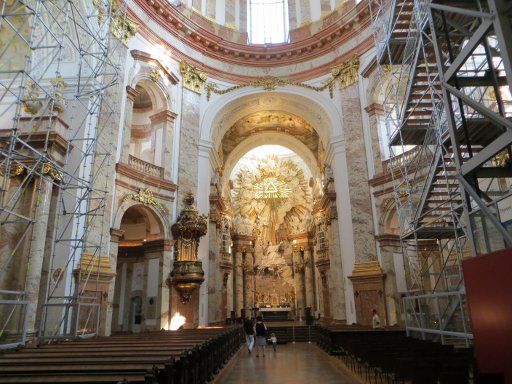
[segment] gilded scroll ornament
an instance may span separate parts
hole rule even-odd
[[[345,88],[357,82],[358,80],[359,58],[355,57],[331,69],[331,77],[318,86],[311,85],[306,83],[298,82],[294,82],[287,79],[269,76],[260,78],[245,84],[236,85],[221,90],[217,83],[210,82],[206,83],[205,87],[207,94],[207,100],[209,100],[212,93],[220,95],[226,94],[242,88],[251,87],[261,87],[267,91],[273,91],[279,86],[287,86],[287,85],[299,87],[321,92],[328,89],[331,98],[333,98],[335,90],[337,86],[341,89]]]
[[[154,206],[160,208],[162,208],[161,204],[157,201],[156,200],[154,196],[152,191],[151,191],[147,188],[141,188],[136,194],[132,194],[126,195],[125,199],[130,199],[139,202],[143,204]]]
[[[183,82],[183,86],[188,89],[201,94],[201,88],[208,78],[206,73],[198,68],[190,65],[184,60],[180,62],[179,67]]]

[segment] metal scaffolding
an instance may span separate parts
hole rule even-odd
[[[25,342],[25,332],[44,338],[73,337],[81,334],[97,332],[99,319],[98,282],[101,255],[108,255],[108,222],[103,215],[107,203],[109,179],[101,176],[113,160],[111,156],[113,148],[112,131],[119,108],[115,98],[105,97],[118,80],[118,67],[112,54],[120,41],[110,34],[113,20],[124,17],[123,6],[111,0],[99,0],[79,2],[71,0],[3,0],[0,4],[0,282],[0,288],[18,294],[15,300],[0,300],[0,344],[10,345]]]
[[[512,141],[511,104],[511,44],[512,32],[510,20],[511,7],[501,0],[464,1],[396,0],[372,0],[370,4],[376,48],[376,58],[379,72],[388,79],[383,95],[383,103],[391,157],[390,170],[393,176],[394,194],[400,223],[402,248],[407,272],[408,293],[403,302],[406,326],[409,333],[446,342],[461,338],[467,345],[472,338],[467,311],[461,264],[463,258],[512,246],[511,235],[507,226],[512,222],[510,145]]]

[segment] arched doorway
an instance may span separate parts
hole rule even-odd
[[[164,231],[162,223],[154,211],[149,207],[142,205],[134,205],[127,209],[122,217],[120,228],[123,233],[119,243],[116,272],[116,279],[114,297],[112,331],[137,332],[160,329],[162,315],[160,311],[162,296],[161,288],[163,279],[162,262],[164,247]]]

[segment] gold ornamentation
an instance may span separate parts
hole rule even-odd
[[[15,177],[20,175],[23,174],[24,170],[24,167],[20,164],[15,164],[17,165],[12,165],[9,171],[9,177]],[[3,169],[5,167],[1,167],[3,168],[0,168],[0,175],[4,177],[5,173]]]
[[[314,86],[306,83],[298,82],[293,82],[286,79],[269,76],[261,78],[246,84],[237,85],[223,89],[220,89],[218,84],[211,82],[206,83],[205,87],[207,94],[207,100],[209,100],[212,93],[220,95],[226,94],[242,88],[251,87],[262,87],[267,91],[274,91],[279,86],[287,86],[285,85],[295,86],[321,92],[328,89],[330,97],[333,98],[336,87],[343,89],[353,84],[358,81],[359,58],[355,57],[331,69],[331,77],[323,82],[320,86]]]
[[[137,33],[139,25],[129,17],[127,15],[121,4],[118,0],[107,0],[110,7],[112,16],[110,24],[110,30],[113,35],[122,41],[125,45],[128,43],[128,39]],[[98,12],[98,24],[101,25],[105,19],[105,18],[108,13],[108,9],[103,0],[93,0],[93,4],[96,8]]]
[[[347,61],[336,67],[331,70],[331,75],[333,79],[337,79],[340,89],[345,88],[357,82],[358,81],[359,57],[355,57]]]
[[[25,112],[34,115],[38,113],[42,106],[42,102],[39,99],[38,94],[36,90],[36,84],[33,82],[29,82],[27,86],[28,92],[24,95],[22,103],[22,107]]]
[[[492,162],[495,167],[499,167],[502,168],[507,167],[510,163],[510,156],[507,150],[504,150],[500,152],[492,159]]]
[[[149,74],[150,79],[154,82],[157,82],[160,76],[158,69],[154,68],[154,70],[153,68]]]
[[[157,201],[156,200],[154,196],[152,191],[151,191],[147,188],[141,188],[138,193],[134,194],[131,194],[127,195],[125,199],[128,198],[135,201],[139,202],[143,204],[154,206],[160,208],[162,208],[161,204]]]
[[[206,73],[198,68],[190,65],[185,60],[181,61],[179,66],[183,81],[183,86],[188,89],[201,94],[201,88],[208,78]]]
[[[176,240],[175,251],[175,258],[174,267],[168,280],[179,292],[181,297],[181,301],[185,303],[189,301],[193,292],[198,288],[204,280],[204,274],[201,261],[198,261],[198,246],[201,237],[205,235],[207,231],[208,219],[207,215],[199,215],[196,207],[194,203],[194,198],[192,193],[188,192],[183,199],[184,207],[179,215],[176,223],[172,225],[171,230],[173,236]]]
[[[62,181],[63,175],[63,173],[59,170],[54,167],[50,162],[48,162],[43,164],[41,170],[41,174],[50,176],[53,179],[57,181]]]
[[[51,80],[53,87],[52,97],[53,101],[53,110],[59,113],[63,111],[66,105],[63,95],[62,91],[66,84],[59,73],[55,78]]]

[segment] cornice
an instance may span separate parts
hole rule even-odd
[[[163,122],[174,122],[176,118],[178,115],[175,113],[169,110],[164,110],[154,114],[149,117],[151,121],[152,124],[157,124]]]
[[[164,0],[134,0],[139,7],[161,27],[193,49],[202,53],[207,56],[223,62],[245,66],[260,67],[274,67],[285,66],[314,59],[331,52],[344,43],[357,36],[371,24],[371,19],[366,2],[362,2],[351,9],[340,10],[340,15],[324,27],[313,33],[294,33],[298,40],[287,44],[278,44],[270,46],[260,45],[249,45],[240,41],[229,40],[229,35],[235,32],[226,27],[218,25],[198,15],[184,15],[185,9],[177,9]],[[140,25],[140,31],[144,37],[154,34],[147,26],[145,22],[137,17],[134,12],[130,12],[130,16],[137,20]],[[367,46],[366,41],[347,52],[347,56],[353,56],[364,52],[373,45],[373,41]],[[188,57],[179,57],[203,68],[204,66]],[[175,47],[171,47],[172,51],[179,55]],[[325,24],[325,19],[318,22]],[[330,62],[328,68],[334,65]]]
[[[148,53],[138,50],[131,50],[130,53],[134,60],[155,64],[163,73],[168,80],[175,86],[179,81],[178,75],[176,75],[162,64],[160,61],[153,57]]]

